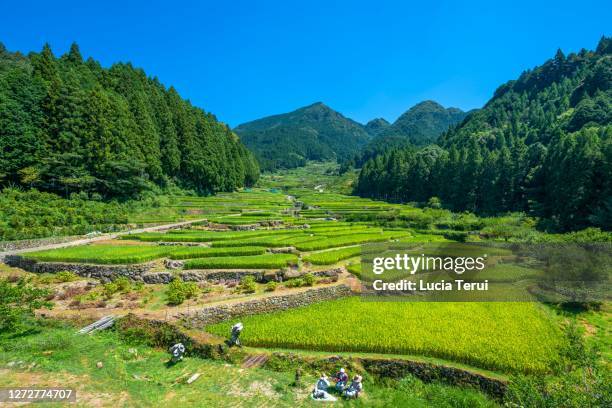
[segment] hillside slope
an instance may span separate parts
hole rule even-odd
[[[377,118],[370,121],[364,126],[364,130],[371,136],[373,137],[377,136],[391,125],[388,121],[383,118]]]
[[[434,101],[428,100],[416,104],[403,114],[392,124],[378,127],[375,133],[371,133],[374,137],[363,150],[354,160],[357,166],[361,166],[367,160],[392,148],[402,148],[410,145],[417,146],[422,146],[436,142],[437,138],[451,127],[461,122],[470,112],[465,112],[457,108],[446,108]]]
[[[279,168],[292,168],[304,165],[307,160],[328,160],[332,159],[343,160],[353,156],[362,147],[367,143],[370,137],[361,125],[319,102],[291,112],[267,117],[240,125],[234,129],[246,146],[254,152],[260,163],[262,169],[271,170]]]
[[[524,72],[521,76],[500,86],[484,108],[469,115],[461,125],[445,133],[438,141],[442,148],[435,146],[418,151],[407,149],[376,157],[363,166],[356,192],[363,196],[403,201],[425,201],[434,196],[439,197],[444,205],[454,210],[492,214],[510,211],[524,211],[543,218],[545,228],[563,231],[579,229],[593,225],[612,230],[612,39],[603,37],[595,51],[584,50],[566,56],[559,50],[555,56],[540,66]]]
[[[460,122],[466,117],[467,113],[457,108],[446,108],[434,101],[426,100],[412,107],[398,118],[393,124],[381,132],[379,138],[386,138],[401,137],[407,139],[411,144],[419,146],[435,142],[438,137],[452,126]]]
[[[117,63],[107,69],[91,58],[83,60],[76,44],[63,56],[56,58],[47,44],[40,53],[21,54],[8,52],[0,43],[0,188],[7,186],[33,187],[67,196],[73,193],[109,198],[130,198],[156,186],[175,184],[205,193],[232,189],[254,183],[260,171],[252,155],[226,125],[217,121],[215,116],[191,105],[180,97],[174,88],[167,89],[155,78],[151,78],[128,63]]]

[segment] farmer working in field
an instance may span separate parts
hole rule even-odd
[[[239,347],[243,347],[242,346],[239,340],[239,337],[243,328],[243,324],[240,322],[232,326],[231,331],[231,336],[228,342],[228,344],[230,347],[235,345]]]
[[[177,343],[172,346],[169,350],[171,354],[171,364],[175,364],[182,360],[184,354],[186,350],[184,345],[181,343]]]

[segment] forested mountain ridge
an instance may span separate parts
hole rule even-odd
[[[499,87],[484,108],[471,114],[458,126],[440,136],[439,145],[417,150],[413,148],[398,149],[372,159],[363,166],[355,191],[358,195],[400,201],[425,201],[434,196],[439,197],[445,206],[456,211],[471,211],[483,214],[523,211],[542,218],[544,227],[562,231],[578,229],[593,225],[612,230],[612,39],[603,37],[595,51],[584,50],[566,56],[560,51],[543,65],[527,71],[518,78]]]
[[[364,124],[364,129],[369,135],[373,137],[377,136],[391,125],[388,121],[383,118],[377,118],[370,121],[365,125]]]
[[[287,113],[266,117],[237,126],[234,130],[240,137],[243,143],[254,152],[262,168],[266,170],[273,170],[279,168],[292,168],[302,166],[309,160],[345,160],[353,156],[367,143],[370,137],[361,124],[347,118],[320,102]]]
[[[195,107],[180,97],[174,88],[167,89],[155,78],[147,77],[143,70],[121,63],[105,68],[91,58],[84,61],[76,44],[63,56],[56,58],[47,44],[40,53],[21,54],[8,52],[0,43],[0,187],[13,186],[32,187],[66,196],[82,192],[107,198],[135,198],[143,191],[157,185],[175,184],[204,193],[233,189],[254,183],[260,171],[253,155],[242,145],[236,135],[213,115]]]
[[[460,109],[451,107],[447,109],[435,101],[427,100],[415,105],[403,114],[390,126],[380,133],[379,137],[401,137],[405,138],[412,144],[417,146],[426,145],[435,142],[438,137],[452,126],[461,122],[468,114]]]
[[[410,146],[422,146],[433,143],[446,131],[451,127],[460,123],[471,112],[465,112],[457,108],[445,108],[435,101],[427,100],[415,105],[401,115],[394,123],[379,127],[375,133],[371,133],[374,137],[353,160],[353,164],[359,167],[369,159],[393,148],[400,148]],[[371,121],[366,127],[370,126]]]

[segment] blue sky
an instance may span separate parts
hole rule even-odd
[[[5,2],[1,8],[0,39],[10,51],[37,51],[48,41],[57,55],[66,52],[72,40],[78,43],[84,56],[92,56],[106,66],[118,61],[130,61],[167,85],[174,85],[181,95],[233,126],[267,115],[286,112],[320,100],[361,123],[382,116],[391,121],[417,102],[430,98],[445,105],[468,109],[482,106],[500,84],[553,56],[558,47],[566,52],[595,47],[601,35],[612,35],[612,1],[503,1],[461,2],[357,1],[280,1],[252,0],[182,2],[132,1],[68,2],[59,0],[40,2]]]

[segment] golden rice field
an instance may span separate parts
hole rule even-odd
[[[557,358],[557,351],[563,340],[562,333],[556,322],[544,308],[534,303],[474,303],[373,302],[353,297],[320,303],[301,308],[270,314],[242,318],[245,328],[240,340],[250,346],[346,352],[365,352],[429,356],[458,362],[482,368],[507,372],[545,373]],[[235,320],[207,327],[207,331],[225,336]]]

